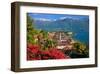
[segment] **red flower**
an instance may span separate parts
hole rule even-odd
[[[46,55],[51,56],[51,53],[48,51],[41,51],[42,56],[43,55]]]
[[[69,56],[67,56],[61,51],[55,48],[49,49],[47,51],[43,51],[39,49],[41,48],[37,45],[28,44],[27,49],[27,60],[42,60],[55,59],[62,59],[69,58]]]
[[[50,52],[53,58],[56,59],[65,59],[66,58],[63,52],[57,49],[51,49]]]
[[[39,51],[40,47],[37,45],[33,45],[31,44],[27,46],[27,50],[32,53],[35,54],[37,54]]]

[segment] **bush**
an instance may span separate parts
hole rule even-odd
[[[66,56],[65,55],[65,54],[59,50],[55,48],[50,49],[48,50],[44,50],[44,51],[40,49],[41,48],[37,45],[28,44],[27,51],[27,60],[42,60],[55,59],[68,59],[70,57]]]

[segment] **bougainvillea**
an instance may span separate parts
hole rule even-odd
[[[27,60],[41,60],[54,59],[65,59],[70,57],[66,56],[65,55],[62,51],[61,51],[55,48],[53,48],[48,50],[44,50],[44,51],[39,49],[41,48],[37,45],[28,44],[27,47]]]

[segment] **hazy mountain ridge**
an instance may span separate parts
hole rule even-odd
[[[69,31],[70,31],[74,33],[74,37],[72,37],[78,40],[83,42],[88,43],[89,37],[89,19],[87,18],[69,18],[65,17],[67,18],[64,18],[60,19],[62,18],[55,20],[57,19],[53,20],[41,20],[43,19],[39,20],[37,19],[36,21],[34,18],[34,24],[35,28],[44,30],[49,31],[66,31],[64,32]]]
[[[84,18],[79,19],[75,18],[77,19],[73,18],[63,18],[65,19],[60,19],[53,21],[49,21],[43,20],[45,21],[41,20],[35,20],[34,22],[35,26],[37,29],[41,29],[49,31],[56,31],[57,29],[60,30],[67,31],[71,31],[72,30],[76,32],[77,31],[81,31],[79,30],[86,31],[87,31],[89,27],[88,26],[89,23],[87,23],[88,21],[88,19]],[[77,28],[79,29],[76,29]]]

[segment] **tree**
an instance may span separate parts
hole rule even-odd
[[[35,39],[37,31],[35,30],[33,26],[34,26],[33,22],[34,22],[32,18],[31,17],[27,15],[27,42],[32,44],[36,44],[37,42],[37,40]]]
[[[86,45],[79,42],[75,42],[77,43],[74,43],[73,48],[75,52],[79,55],[81,55],[78,57],[88,57],[89,55],[89,49],[87,45],[86,47]]]

